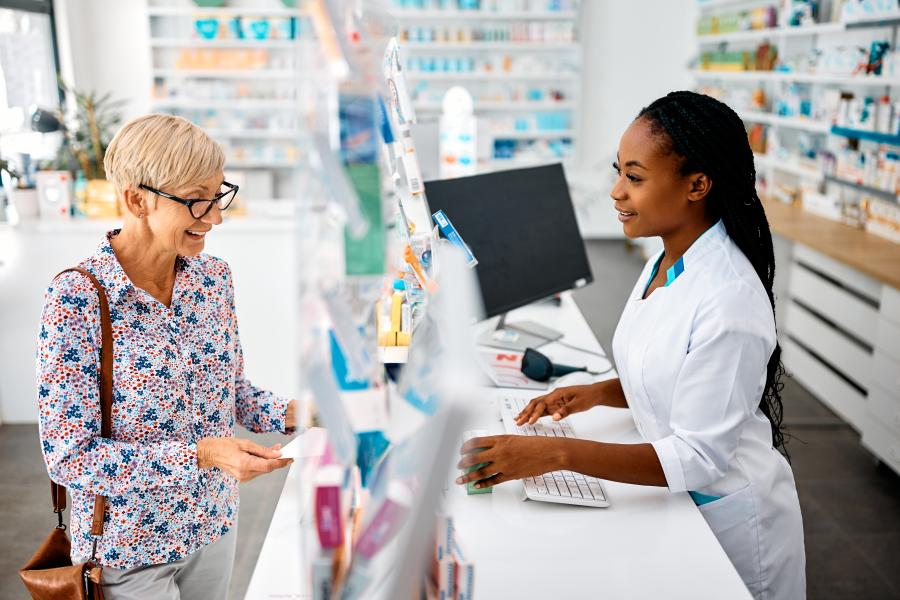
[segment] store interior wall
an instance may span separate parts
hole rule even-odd
[[[150,36],[146,2],[142,0],[67,0],[54,2],[61,73],[67,84],[82,92],[112,93],[114,99],[122,99],[121,113],[124,121],[149,112],[152,87]]]
[[[670,91],[694,88],[688,64],[698,54],[694,33],[697,17],[695,0],[588,0],[583,3],[583,96],[580,120],[581,168],[597,169],[602,173],[612,173],[611,163],[614,159],[620,137],[641,108]],[[657,239],[638,241],[647,255],[661,247]]]

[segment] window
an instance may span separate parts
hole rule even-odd
[[[60,134],[43,134],[30,131],[30,111],[35,107],[57,111],[60,105],[60,95],[57,79],[57,65],[52,6],[50,0],[0,0],[0,154],[18,164],[22,160],[21,155],[27,155],[32,160],[48,159],[54,155],[60,142]]]

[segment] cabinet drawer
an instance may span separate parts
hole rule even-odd
[[[896,324],[900,325],[900,291],[884,284],[881,299],[881,312],[884,317]]]
[[[871,418],[867,413],[865,396],[800,346],[790,340],[782,340],[784,366],[790,374],[827,406],[858,431],[866,420]]]
[[[793,266],[789,287],[791,297],[800,301],[833,322],[842,329],[852,333],[870,346],[875,344],[878,319],[878,310],[855,295],[802,266]]]
[[[786,327],[790,335],[803,345],[829,363],[834,368],[863,388],[867,388],[870,379],[871,363],[871,354],[838,330],[804,308],[792,303],[788,308]]]
[[[892,430],[871,418],[866,424],[862,437],[862,444],[871,451],[896,472],[900,475],[900,436],[897,436]]]
[[[870,415],[877,421],[889,429],[891,429],[896,437],[900,440],[900,399],[892,397],[876,385],[871,388],[868,395],[867,402]]]
[[[794,262],[804,263],[813,268],[840,282],[847,287],[877,303],[882,295],[882,284],[855,269],[828,257],[801,244],[794,244]]]
[[[900,362],[890,357],[880,349],[876,349],[873,357],[872,366],[872,383],[878,386],[890,396],[900,400]]]
[[[894,359],[900,367],[900,325],[893,322],[881,315],[878,322],[878,331],[876,337],[876,351],[880,350]]]

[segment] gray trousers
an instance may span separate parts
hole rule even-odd
[[[230,531],[209,545],[183,559],[170,563],[137,567],[126,569],[103,568],[102,573],[103,592],[106,600],[201,600],[226,598],[231,577],[236,547],[236,526]]]

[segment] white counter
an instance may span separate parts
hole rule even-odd
[[[447,475],[446,504],[455,521],[460,541],[476,565],[474,598],[481,600],[507,598],[546,598],[721,599],[738,600],[751,598],[745,586],[693,502],[686,493],[671,494],[667,489],[606,482],[611,506],[603,510],[522,500],[520,482],[507,482],[496,487],[491,494],[467,496],[464,488],[451,482],[456,473]],[[293,464],[279,500],[246,596],[248,600],[309,597],[304,557],[309,550],[300,545],[310,538],[309,483],[315,467],[308,459]],[[570,295],[565,293],[561,307],[546,305],[533,306],[511,313],[511,319],[531,319],[564,332],[566,342],[590,350],[603,351]],[[581,438],[607,441],[636,442],[640,439],[628,410],[603,408],[571,416],[572,425]],[[468,414],[465,429],[485,429],[493,433],[503,433],[495,400],[510,391],[491,388],[465,405]],[[553,344],[541,348],[555,361],[599,368],[606,360]]]

